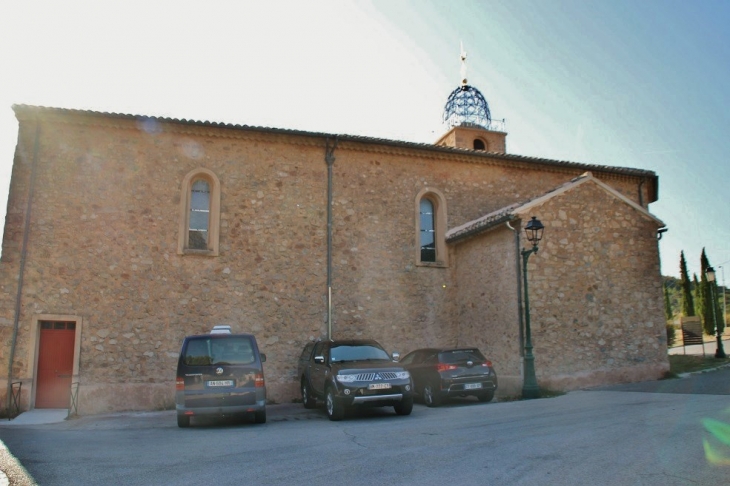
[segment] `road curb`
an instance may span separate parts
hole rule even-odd
[[[719,370],[727,368],[730,368],[730,363],[726,363],[715,367],[696,371],[677,374],[678,378],[684,378],[692,375],[710,372]]]

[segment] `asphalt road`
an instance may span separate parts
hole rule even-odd
[[[259,484],[337,484],[348,485],[397,484],[534,485],[655,485],[726,484],[730,473],[730,446],[718,439],[724,427],[730,427],[730,368],[686,378],[573,392],[563,396],[536,400],[481,404],[468,398],[433,410],[417,404],[411,416],[401,418],[386,408],[352,415],[342,422],[328,422],[323,409],[306,410],[299,404],[269,406],[267,424],[213,422],[200,423],[188,429],[178,429],[173,412],[130,413],[79,418],[49,425],[0,427],[0,438],[39,485],[117,484],[138,485]]]

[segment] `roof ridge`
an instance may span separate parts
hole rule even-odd
[[[17,117],[20,112],[41,112],[103,118],[113,118],[129,120],[135,120],[144,119],[168,123],[189,125],[203,127],[225,128],[235,130],[243,130],[324,138],[331,137],[337,137],[342,141],[346,141],[386,145],[407,148],[426,150],[440,153],[461,154],[481,158],[489,158],[546,165],[554,167],[591,170],[618,175],[657,178],[656,172],[649,170],[626,167],[612,166],[543,158],[524,155],[482,151],[437,145],[431,143],[413,142],[358,135],[317,132],[295,129],[291,129],[208,121],[202,121],[150,115],[137,115],[114,112],[110,112],[18,104],[11,105]]]

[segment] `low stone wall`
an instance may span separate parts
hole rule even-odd
[[[538,384],[542,389],[560,391],[568,391],[599,386],[635,382],[650,381],[660,379],[669,371],[669,361],[662,363],[651,363],[643,365],[635,365],[611,369],[586,371],[569,374],[538,378]]]
[[[175,385],[174,381],[164,383],[130,384],[80,384],[78,392],[78,415],[89,415],[113,412],[128,411],[144,411],[174,409],[174,403]]]

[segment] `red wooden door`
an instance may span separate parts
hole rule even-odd
[[[41,325],[35,408],[69,408],[70,398],[70,391],[73,369],[73,357],[75,337],[75,322],[62,322],[42,321]]]

